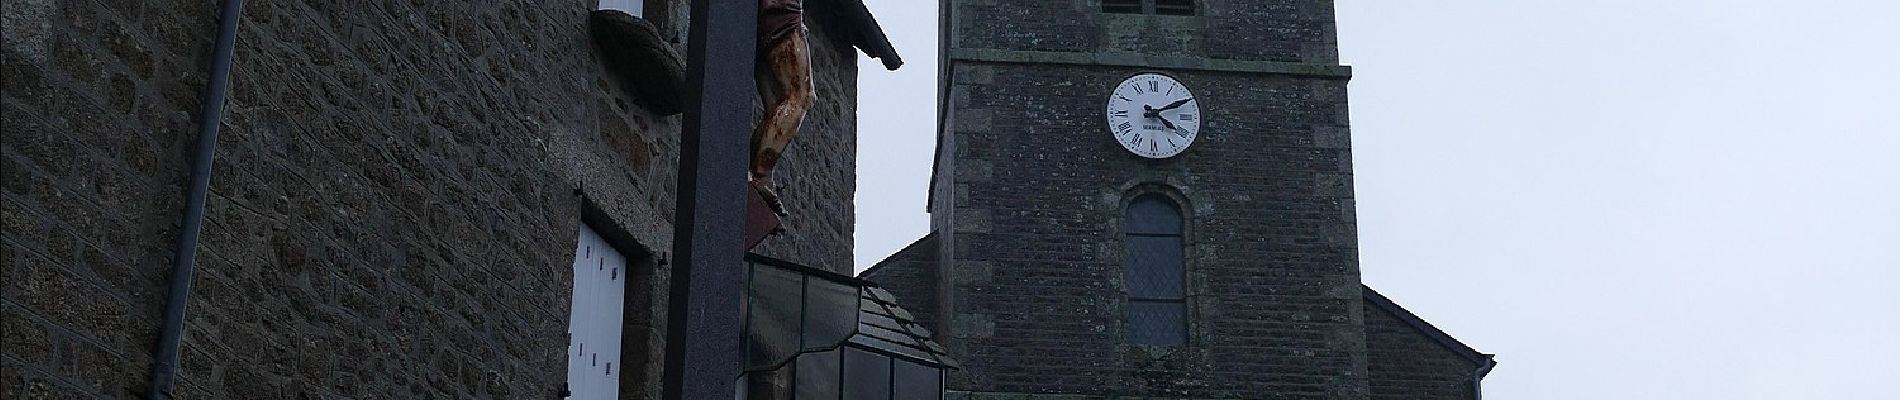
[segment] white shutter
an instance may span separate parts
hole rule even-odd
[[[610,9],[623,11],[630,15],[644,17],[643,12],[644,0],[600,0],[598,4],[598,9]]]
[[[570,315],[568,381],[572,400],[617,399],[619,377],[624,366],[619,362],[626,276],[626,259],[595,232],[583,225],[575,255],[574,270],[574,289]]]

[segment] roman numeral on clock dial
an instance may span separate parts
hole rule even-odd
[[[1187,85],[1173,77],[1156,73],[1142,73],[1127,78],[1111,89],[1106,101],[1105,116],[1109,132],[1120,145],[1130,152],[1145,158],[1168,158],[1181,154],[1193,144],[1198,135],[1203,120],[1199,102]]]

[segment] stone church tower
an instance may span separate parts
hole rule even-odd
[[[941,4],[940,126],[929,202],[933,232],[862,275],[887,287],[933,328],[965,368],[953,374],[949,387],[967,398],[1015,398],[1015,394],[1239,399],[1474,398],[1491,361],[1359,283],[1347,93],[1350,68],[1339,65],[1332,0],[1082,0],[1039,2],[944,0]]]

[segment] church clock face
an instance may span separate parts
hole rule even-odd
[[[1154,73],[1143,73],[1128,78],[1115,87],[1107,98],[1106,117],[1108,130],[1119,143],[1130,152],[1143,157],[1160,159],[1175,156],[1187,149],[1196,140],[1202,115],[1194,96],[1185,85],[1168,76]]]

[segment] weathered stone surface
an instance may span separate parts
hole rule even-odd
[[[562,387],[573,252],[584,203],[591,202],[627,239],[621,244],[634,259],[626,328],[627,360],[626,398],[655,398],[667,272],[658,250],[669,249],[680,122],[655,110],[609,72],[586,29],[590,3],[393,1],[368,3],[251,2],[245,7],[188,318],[180,387],[184,398],[546,398]],[[215,7],[137,2],[8,1],[0,116],[0,235],[0,308],[5,312],[5,346],[0,348],[0,398],[123,398],[146,389],[202,88],[215,25]],[[792,232],[768,240],[758,251],[777,258],[843,270],[850,268],[855,156],[856,54],[813,20],[816,80],[821,100],[779,170],[793,211]],[[683,2],[648,2],[662,33],[684,32]]]
[[[594,41],[621,79],[628,83],[650,109],[662,115],[673,115],[684,111],[685,63],[653,24],[641,18],[616,10],[595,10],[590,13],[589,25]]]
[[[1092,53],[1103,52],[1135,53],[1147,55],[1259,61],[1337,63],[1335,25],[1332,0],[1281,0],[1253,1],[1207,0],[1196,2],[1198,16],[1109,14],[1100,12],[1101,1],[1049,1],[1029,3],[999,0],[961,0],[948,3],[946,46],[955,49],[986,49],[1019,51]]]
[[[865,275],[904,295],[913,310],[931,308],[942,339],[966,368],[950,373],[951,399],[1102,399],[1129,398],[1219,399],[1364,399],[1371,395],[1368,345],[1387,346],[1379,362],[1412,350],[1421,334],[1386,330],[1371,344],[1360,287],[1345,90],[1351,69],[1337,65],[1330,0],[1197,1],[1195,16],[1104,14],[1098,1],[1034,2],[959,0],[946,3],[944,116],[931,192],[933,262],[920,262],[918,245],[899,252]],[[1188,315],[1186,344],[1175,348],[1128,345],[1127,251],[1121,228],[1127,201],[1146,192],[1173,197],[1187,213],[1184,255]],[[1164,72],[1192,88],[1205,119],[1195,145],[1179,156],[1154,161],[1131,154],[1114,141],[1102,122],[1104,99],[1123,78],[1142,72]],[[1424,385],[1401,366],[1381,384]],[[1421,366],[1419,371],[1437,380],[1459,371],[1446,366]]]
[[[1057,64],[999,64],[966,62],[952,68],[994,76],[991,84],[956,84],[968,93],[966,102],[949,105],[959,111],[978,110],[986,122],[950,133],[957,146],[949,171],[939,169],[937,185],[967,186],[967,194],[934,200],[954,214],[935,231],[954,233],[953,242],[939,242],[957,270],[940,270],[940,279],[955,279],[941,315],[987,315],[993,329],[962,321],[943,322],[954,330],[949,339],[970,380],[958,389],[1007,392],[1257,399],[1262,394],[1322,398],[1364,398],[1366,356],[1357,301],[1336,299],[1339,289],[1355,293],[1359,284],[1354,246],[1333,238],[1352,234],[1351,210],[1340,205],[1351,196],[1349,172],[1338,169],[1348,153],[1336,144],[1315,141],[1316,127],[1332,127],[1333,110],[1345,107],[1344,100],[1313,100],[1309,84],[1316,79],[1343,87],[1346,82],[1323,77],[1188,70],[1166,70],[1193,88],[1206,115],[1201,138],[1183,155],[1164,160],[1143,159],[1120,148],[1101,125],[1101,102],[1111,85],[1145,68]],[[1122,203],[1149,187],[1179,194],[1189,214],[1187,262],[1192,309],[1203,311],[1189,325],[1189,346],[1159,353],[1126,344],[1121,234]],[[984,272],[959,270],[974,265],[989,265],[985,279],[970,279]]]
[[[937,307],[934,289],[937,277],[936,265],[937,245],[934,235],[927,235],[859,274],[861,278],[880,284],[896,296],[899,303],[913,314],[917,323],[934,330],[938,327],[935,312]]]
[[[54,0],[5,0],[0,6],[0,47],[10,56],[16,56],[36,61],[42,61],[48,50],[48,43],[52,33],[53,14],[58,2]]]
[[[1462,400],[1475,398],[1473,380],[1480,366],[1460,356],[1453,350],[1431,340],[1426,334],[1403,322],[1389,312],[1367,304],[1365,315],[1371,399],[1382,400]]]

